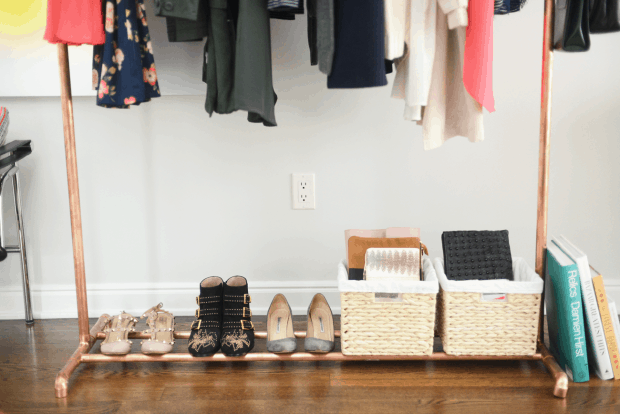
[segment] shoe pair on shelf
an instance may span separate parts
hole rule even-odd
[[[145,312],[140,319],[147,318],[146,322],[149,328],[144,333],[151,333],[151,338],[141,342],[141,352],[145,354],[151,354],[156,355],[170,352],[174,343],[174,331],[175,323],[174,316],[169,312],[162,309],[163,304],[160,303]],[[135,332],[135,326],[138,320],[131,315],[123,311],[121,314],[108,319],[103,330],[106,336],[101,345],[101,352],[106,355],[124,355],[130,352],[132,342],[128,338],[129,332]]]
[[[196,319],[191,326],[188,348],[190,354],[197,357],[204,357],[214,355],[220,348],[226,356],[243,356],[254,348],[254,327],[251,321],[250,298],[247,281],[243,276],[233,276],[224,283],[220,277],[212,276],[203,280],[200,285],[200,295],[196,299],[199,308],[196,312]]]
[[[332,351],[335,345],[333,315],[328,303],[323,294],[316,294],[310,304],[307,314],[307,331],[304,346],[306,352],[325,353]],[[291,353],[296,351],[297,343],[294,335],[292,313],[289,305],[284,295],[278,293],[274,298],[269,308],[267,320],[267,351],[274,353]]]

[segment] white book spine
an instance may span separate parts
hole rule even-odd
[[[612,302],[608,302],[609,309],[612,319],[616,341],[619,345],[620,343],[620,320],[619,320],[617,308],[615,302],[611,301]]]
[[[586,260],[585,268],[582,272],[582,266],[579,262],[583,260],[578,260],[578,266],[580,275],[582,291],[582,297],[585,304],[587,322],[596,355],[596,362],[595,371],[600,378],[605,380],[614,378],[614,376],[604,331],[596,297],[587,262]]]
[[[576,262],[578,269],[581,283],[582,295],[582,299],[585,305],[585,316],[587,325],[594,348],[595,360],[595,372],[602,380],[613,379],[614,375],[601,318],[590,272],[587,256],[575,257],[566,249],[561,241],[554,239],[552,241]]]

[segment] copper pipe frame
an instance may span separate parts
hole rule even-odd
[[[333,352],[321,354],[302,352],[287,354],[261,353],[249,353],[241,357],[229,357],[221,353],[208,357],[195,357],[188,353],[170,353],[157,356],[134,353],[121,356],[109,356],[101,354],[82,354],[80,362],[87,363],[128,362],[217,362],[250,361],[375,361],[467,361],[492,360],[502,361],[511,360],[543,360],[543,356],[539,353],[529,356],[495,356],[449,355],[443,352],[436,352],[430,355],[344,355],[340,352]]]
[[[546,269],[546,249],[547,241],[549,177],[551,123],[551,111],[553,56],[554,44],[553,46],[554,0],[545,0],[542,72],[539,150],[538,198],[537,213],[536,244],[536,255],[535,270],[545,281]],[[538,350],[543,356],[543,363],[555,380],[554,395],[560,398],[566,398],[568,390],[568,378],[544,344],[544,304],[545,288],[541,298],[538,340]]]
[[[542,356],[542,361],[545,366],[548,370],[551,376],[551,377],[555,379],[555,384],[553,393],[555,397],[562,398],[566,398],[568,390],[568,386],[569,380],[567,375],[561,368],[554,358],[550,353],[547,348],[542,342],[539,345],[540,352]]]
[[[99,335],[103,329],[109,317],[108,315],[102,315],[92,328],[89,335],[89,340],[85,342],[80,341],[79,346],[69,359],[61,371],[57,375],[55,382],[55,392],[56,398],[66,398],[68,391],[68,382],[70,377],[73,372],[79,365],[82,361],[82,357],[88,353],[95,343]]]
[[[542,311],[545,302],[542,299],[539,326],[539,353],[529,357],[463,356],[453,356],[442,353],[435,353],[425,356],[346,356],[341,353],[316,354],[302,353],[279,355],[267,353],[251,353],[243,357],[227,357],[221,354],[206,358],[195,358],[188,354],[168,354],[160,356],[150,356],[139,354],[131,354],[124,356],[89,355],[88,353],[97,339],[101,339],[102,334],[93,326],[93,332],[88,336],[88,317],[80,204],[73,114],[67,45],[58,45],[62,105],[72,230],[79,326],[80,345],[58,375],[56,381],[56,396],[61,399],[67,396],[68,379],[77,366],[83,362],[103,362],[126,361],[146,362],[151,361],[177,361],[181,362],[200,361],[320,361],[385,360],[541,360],[555,380],[554,395],[565,399],[568,388],[568,379],[542,341],[544,315]],[[547,227],[551,100],[553,53],[553,28],[554,0],[545,0],[544,36],[539,159],[539,176],[536,245],[536,271],[544,280],[545,268],[544,256],[546,247]],[[181,339],[189,336],[189,332],[177,332],[174,336]],[[130,337],[142,338],[141,333],[132,333]],[[303,332],[296,332],[296,337],[303,337]]]
[[[552,79],[553,59],[553,34],[554,12],[554,0],[545,0],[543,54],[542,65],[541,105],[540,120],[538,186],[537,217],[536,240],[536,253],[535,270],[545,281],[546,265],[545,256],[547,243],[549,166],[550,152],[551,116]],[[544,341],[544,289],[541,301],[541,307],[538,338],[540,343]]]
[[[89,342],[89,330],[87,296],[85,276],[84,254],[78,174],[74,122],[68,50],[68,46],[64,44],[58,44],[58,52],[61,92],[61,99],[65,145],[66,162],[72,238],[74,257],[74,265],[78,311],[79,338],[81,343]]]
[[[55,390],[57,398],[64,398],[67,394],[67,386],[69,377],[81,361],[81,356],[89,351],[95,340],[89,333],[89,328],[86,285],[85,277],[84,254],[78,176],[73,109],[70,76],[68,49],[66,44],[57,44],[58,56],[64,136],[69,199],[75,276],[78,312],[79,346],[67,363],[57,376],[55,384]]]
[[[151,334],[147,332],[131,332],[127,335],[129,339],[151,339]],[[174,331],[172,336],[176,339],[189,339],[191,331]],[[267,331],[255,331],[254,335],[256,339],[267,339]],[[306,331],[295,331],[294,334],[296,338],[306,338]],[[101,340],[105,339],[105,335],[103,332],[99,332],[96,337],[97,340]],[[335,337],[339,339],[341,335],[341,331],[335,329]]]

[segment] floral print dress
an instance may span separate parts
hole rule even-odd
[[[153,55],[153,51],[146,18],[144,0],[104,0],[103,5],[105,9],[105,44],[94,46],[93,59],[93,89],[98,91],[97,96],[97,105],[104,107],[127,108],[131,105],[138,105],[160,95]]]

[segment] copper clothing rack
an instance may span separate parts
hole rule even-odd
[[[201,358],[196,358],[187,353],[172,353],[159,356],[151,356],[140,354],[130,354],[123,356],[110,356],[88,353],[95,342],[105,338],[102,330],[105,319],[101,319],[89,330],[81,215],[79,193],[73,110],[67,45],[59,44],[58,49],[64,134],[73,246],[77,300],[78,304],[79,345],[65,366],[58,374],[55,383],[55,391],[58,398],[67,397],[69,377],[80,363],[129,362],[153,362],[157,361],[176,362],[215,361],[333,361],[376,360],[423,360],[427,361],[498,360],[541,360],[554,380],[553,395],[565,399],[568,389],[568,378],[551,355],[545,345],[543,336],[544,314],[541,308],[539,324],[538,347],[537,353],[531,356],[454,356],[439,352],[426,356],[348,356],[335,352],[319,355],[307,353],[296,353],[288,355],[265,353],[250,353],[243,357],[228,357],[222,354]],[[550,139],[551,93],[552,85],[554,0],[545,0],[542,81],[539,162],[537,226],[536,239],[536,271],[544,280],[547,231],[548,194]],[[189,339],[189,332],[174,332],[175,339]],[[146,337],[141,332],[131,332],[128,337],[138,339]],[[255,332],[255,338],[266,338],[266,332]],[[305,337],[305,332],[295,332],[295,337]],[[336,336],[340,337],[340,332],[336,332]],[[544,300],[540,301],[543,308]]]

